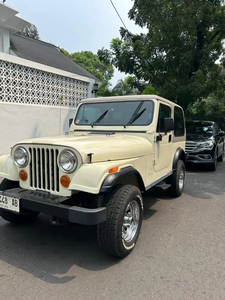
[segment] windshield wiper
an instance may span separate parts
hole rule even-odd
[[[146,109],[145,107],[144,109],[137,114],[130,123],[125,125],[125,126],[130,125],[135,121],[143,114]]]
[[[140,117],[139,113],[138,113],[142,106],[144,102],[142,102],[144,101],[140,102],[133,114],[130,119],[124,126],[125,129],[126,127],[127,126],[133,123],[136,119]],[[142,114],[145,110],[144,110],[140,113]]]
[[[94,126],[98,123],[104,118],[108,111],[108,109],[101,115],[100,116],[96,121],[94,121],[91,125],[92,129],[93,127]]]

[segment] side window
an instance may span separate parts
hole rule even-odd
[[[183,112],[181,108],[175,106],[174,111],[174,135],[178,137],[181,136],[183,136],[185,131],[184,128],[185,128],[184,125],[184,119]]]
[[[170,118],[171,116],[171,108],[169,106],[162,104],[160,104],[159,111],[158,121],[157,128],[157,132],[162,132],[166,131],[164,129],[164,119],[166,118]]]

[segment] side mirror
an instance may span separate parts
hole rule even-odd
[[[220,137],[224,137],[225,134],[224,131],[220,131],[217,135]]]
[[[173,131],[174,129],[174,120],[171,118],[165,118],[164,121],[164,127],[165,133],[170,132],[168,131]]]
[[[70,118],[69,121],[69,127],[70,127],[73,121],[73,118]]]

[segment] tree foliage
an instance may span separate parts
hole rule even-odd
[[[120,96],[127,95],[135,95],[140,94],[138,88],[134,87],[133,80],[133,79],[130,75],[123,80],[123,79],[118,80],[116,85],[114,86],[113,91],[114,91],[116,95]]]
[[[70,54],[72,60],[91,73],[101,81],[104,82],[108,83],[111,78],[112,78],[114,73],[114,69],[112,65],[109,61],[101,61],[98,56],[90,51],[83,51],[81,52],[77,52]]]
[[[111,84],[104,82],[99,88],[98,93],[97,91],[97,96],[120,96],[128,95],[149,94],[154,94],[159,95],[158,90],[157,92],[155,88],[148,84],[147,85],[143,82],[139,82],[134,76],[128,76],[124,79],[119,79],[116,84],[113,88],[111,88]]]
[[[71,58],[71,57],[70,53],[63,48],[60,48],[60,51],[66,56],[70,58]]]
[[[22,35],[32,38],[36,39],[40,39],[40,37],[37,27],[33,24],[29,24],[31,25],[26,26],[21,32]]]
[[[106,82],[103,82],[99,87],[99,88],[96,95],[98,96],[96,97],[101,97],[116,96],[116,95],[115,91],[110,88],[110,84]]]
[[[132,34],[123,28],[120,29],[121,39],[113,39],[110,46],[110,51],[102,49],[100,55],[102,59],[109,60],[121,71],[126,73],[135,75],[138,81],[142,80],[154,86],[161,95],[179,103],[186,109],[188,103],[192,103],[198,99],[206,98],[211,93],[216,90],[222,79],[221,72],[221,65],[214,63],[223,55],[223,40],[225,37],[225,8],[222,0],[175,0],[171,1],[165,0],[134,0],[134,4],[132,8],[129,12],[129,18],[134,21],[137,25],[147,29],[147,33],[136,34]]]
[[[218,98],[218,97],[214,95],[205,99],[199,100],[198,100],[192,104],[188,107],[186,115],[187,119],[196,119],[214,121],[218,123],[223,130],[225,130],[225,97],[223,98]]]

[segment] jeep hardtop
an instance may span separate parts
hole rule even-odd
[[[156,95],[133,95],[129,96],[96,98],[82,100],[78,106],[67,136],[40,138],[26,140],[18,143],[12,147],[11,153],[0,157],[0,177],[5,178],[0,185],[0,214],[4,220],[17,224],[33,221],[41,212],[53,216],[55,220],[67,220],[75,223],[89,225],[97,225],[97,236],[100,247],[115,256],[124,257],[130,253],[136,244],[142,224],[143,206],[142,193],[157,185],[166,185],[170,194],[175,197],[180,196],[183,192],[185,180],[185,126],[183,110],[177,104]]]

